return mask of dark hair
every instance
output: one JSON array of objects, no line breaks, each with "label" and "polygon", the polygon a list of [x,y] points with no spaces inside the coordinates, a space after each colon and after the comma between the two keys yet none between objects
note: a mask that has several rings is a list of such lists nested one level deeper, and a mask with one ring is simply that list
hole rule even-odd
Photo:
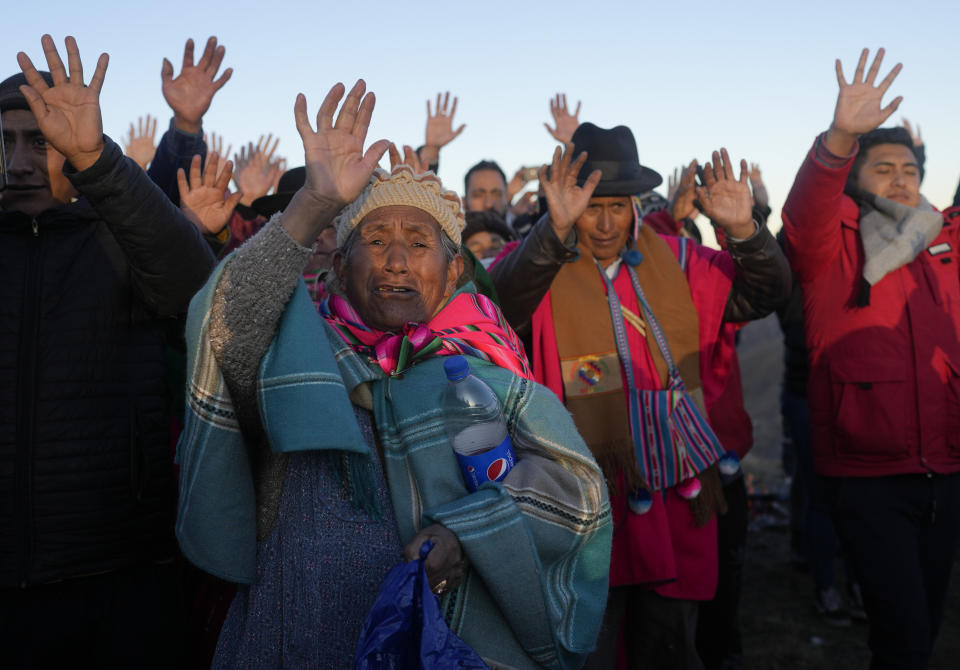
[{"label": "dark hair", "polygon": [[464,197],[468,196],[468,186],[470,177],[474,172],[486,170],[490,170],[498,172],[506,186],[507,180],[505,174],[501,168],[496,162],[488,160],[482,160],[469,169],[464,178]]},{"label": "dark hair", "polygon": [[471,211],[465,213],[466,225],[462,232],[462,240],[464,245],[470,237],[479,232],[485,231],[498,234],[507,242],[515,240],[516,236],[506,223],[503,217],[498,213],[491,211]]},{"label": "dark hair", "polygon": [[[859,138],[859,149],[850,170],[847,181],[848,186],[855,186],[860,171],[865,163],[869,149],[874,146],[882,144],[901,144],[909,148],[916,157],[916,151],[912,139],[908,131],[902,127],[878,128],[863,134]],[[918,157],[918,164],[921,162]]]}]

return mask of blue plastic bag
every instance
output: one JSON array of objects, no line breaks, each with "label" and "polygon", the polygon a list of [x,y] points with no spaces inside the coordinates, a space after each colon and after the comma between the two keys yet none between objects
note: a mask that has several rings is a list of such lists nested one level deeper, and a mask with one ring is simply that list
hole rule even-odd
[{"label": "blue plastic bag", "polygon": [[381,585],[377,598],[367,617],[359,638],[355,660],[355,670],[446,670],[453,668],[462,668],[468,670],[489,670],[473,649],[451,631],[442,618],[437,598],[430,589],[424,566],[424,560],[434,544],[426,541],[420,548],[420,559],[402,564],[392,569]]}]

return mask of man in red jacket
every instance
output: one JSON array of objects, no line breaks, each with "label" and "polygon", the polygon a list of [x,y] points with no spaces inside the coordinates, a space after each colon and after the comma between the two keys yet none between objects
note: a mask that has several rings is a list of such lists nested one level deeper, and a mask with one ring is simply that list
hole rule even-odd
[{"label": "man in red jacket", "polygon": [[811,365],[808,392],[814,459],[817,470],[825,476],[836,529],[861,580],[865,608],[869,618],[873,668],[925,668],[942,618],[960,523],[960,251],[960,209],[937,212],[919,192],[919,167],[906,131],[878,128],[900,104],[900,96],[883,108],[881,99],[901,69],[899,64],[877,85],[882,49],[867,71],[867,51],[863,50],[851,84],[845,81],[839,60],[835,65],[840,89],[831,129],[817,138],[799,172],[783,210],[788,253],[803,290],[806,339]]}]

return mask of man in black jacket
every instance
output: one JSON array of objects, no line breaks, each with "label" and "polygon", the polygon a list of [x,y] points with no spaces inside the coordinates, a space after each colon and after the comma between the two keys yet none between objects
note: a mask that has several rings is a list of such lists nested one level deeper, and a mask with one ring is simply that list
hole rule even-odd
[{"label": "man in black jacket", "polygon": [[17,54],[24,73],[0,83],[0,103],[8,161],[9,186],[0,196],[0,585],[0,629],[5,633],[4,658],[9,667],[45,667],[60,663],[96,667],[176,667],[179,650],[179,598],[175,572],[172,518],[175,490],[166,414],[163,366],[164,321],[183,313],[213,266],[215,258],[196,227],[102,131],[99,96],[108,60],[103,54],[87,87],[75,40],[67,37],[68,74],[49,35],[41,39],[51,75],[39,74],[25,54]]}]

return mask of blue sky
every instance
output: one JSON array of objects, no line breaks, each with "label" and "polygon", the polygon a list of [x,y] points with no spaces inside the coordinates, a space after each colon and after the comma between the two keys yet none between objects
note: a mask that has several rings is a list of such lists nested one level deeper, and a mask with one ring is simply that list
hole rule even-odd
[{"label": "blue sky", "polygon": [[58,0],[35,5],[8,3],[3,12],[7,25],[0,49],[1,76],[17,72],[15,53],[23,49],[40,65],[44,61],[38,38],[47,31],[61,44],[65,34],[76,35],[88,72],[102,50],[112,56],[102,96],[105,132],[119,140],[132,120],[148,112],[161,118],[161,128],[170,116],[160,91],[160,65],[166,55],[178,71],[186,38],[193,37],[199,48],[215,33],[227,50],[224,64],[236,71],[204,119],[205,129],[223,134],[234,149],[268,131],[282,138],[278,149],[293,165],[302,164],[302,148],[293,123],[292,107],[297,91],[305,93],[312,114],[332,83],[364,77],[379,99],[368,139],[388,138],[399,143],[422,144],[426,99],[448,89],[460,98],[456,121],[468,124],[463,134],[442,151],[440,176],[448,186],[461,192],[463,173],[480,158],[496,159],[510,176],[518,167],[548,161],[555,143],[542,126],[550,120],[548,102],[554,92],[566,92],[570,101],[583,100],[581,119],[603,126],[630,125],[637,139],[641,161],[664,174],[695,157],[703,161],[719,146],[761,165],[775,211],[774,223],[801,160],[816,134],[829,124],[837,91],[832,60],[839,56],[850,74],[861,47],[888,49],[883,73],[900,60],[905,68],[890,91],[905,98],[897,114],[919,124],[927,144],[927,176],[922,190],[937,207],[948,206],[960,176],[960,72],[960,43],[954,34],[960,22],[960,2],[855,2],[812,0],[800,3],[691,1],[673,4],[641,2],[454,2],[252,3],[134,3],[105,0],[69,3]]}]

